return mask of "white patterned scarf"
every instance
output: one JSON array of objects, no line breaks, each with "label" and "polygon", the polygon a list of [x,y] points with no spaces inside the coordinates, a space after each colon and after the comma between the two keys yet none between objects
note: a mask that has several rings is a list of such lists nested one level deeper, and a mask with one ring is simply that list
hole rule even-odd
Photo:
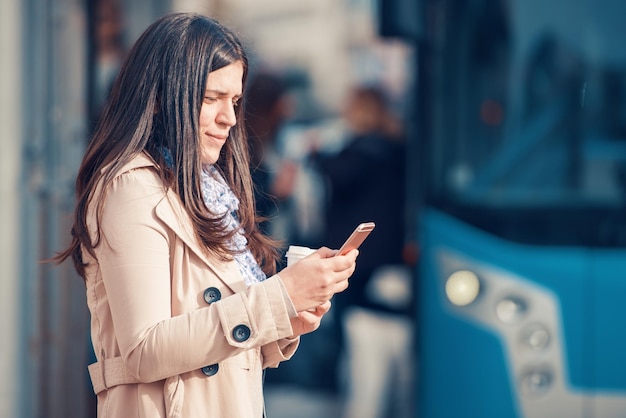
[{"label": "white patterned scarf", "polygon": [[227,215],[224,219],[224,223],[228,231],[237,230],[230,243],[231,248],[235,253],[235,260],[247,286],[267,279],[265,275],[247,246],[248,242],[244,235],[236,215],[239,205],[239,201],[216,168],[212,165],[204,165],[201,176],[202,192],[205,204],[212,213],[219,216]]},{"label": "white patterned scarf", "polygon": [[[221,216],[228,214],[224,219],[224,224],[228,231],[237,230],[230,244],[235,253],[235,260],[247,286],[260,282],[266,279],[266,275],[262,270],[247,246],[247,240],[242,232],[241,228],[236,216],[236,213],[239,207],[239,201],[217,169],[212,165],[204,165],[201,175],[202,195],[205,204],[212,214]],[[173,167],[173,159],[170,150],[162,146],[161,150],[166,163],[169,167]]]}]

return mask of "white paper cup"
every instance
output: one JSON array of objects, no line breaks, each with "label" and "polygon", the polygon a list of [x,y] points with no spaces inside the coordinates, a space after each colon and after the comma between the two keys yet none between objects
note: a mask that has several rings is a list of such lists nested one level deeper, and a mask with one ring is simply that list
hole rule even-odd
[{"label": "white paper cup", "polygon": [[307,247],[290,245],[286,254],[287,260],[287,266],[291,265],[314,252],[316,250]]}]

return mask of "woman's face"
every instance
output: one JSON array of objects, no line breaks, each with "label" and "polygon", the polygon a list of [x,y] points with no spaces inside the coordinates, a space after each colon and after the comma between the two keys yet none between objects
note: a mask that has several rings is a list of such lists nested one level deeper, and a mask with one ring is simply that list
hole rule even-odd
[{"label": "woman's face", "polygon": [[220,152],[228,137],[229,131],[236,123],[235,108],[242,95],[243,63],[236,62],[209,73],[199,118],[200,130],[200,138],[201,160],[203,164],[214,164],[218,159]]}]

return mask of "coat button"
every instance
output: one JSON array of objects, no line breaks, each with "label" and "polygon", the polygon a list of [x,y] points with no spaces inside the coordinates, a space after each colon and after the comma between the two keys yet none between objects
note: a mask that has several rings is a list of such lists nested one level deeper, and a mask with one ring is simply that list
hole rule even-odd
[{"label": "coat button", "polygon": [[216,374],[218,372],[219,368],[219,364],[216,363],[216,364],[205,366],[201,368],[202,373],[207,376],[212,376]]},{"label": "coat button", "polygon": [[243,342],[249,339],[251,332],[249,327],[245,325],[237,325],[233,330],[232,335],[236,342]]},{"label": "coat button", "polygon": [[203,297],[207,304],[210,304],[217,301],[221,299],[221,293],[217,288],[213,287],[208,287],[204,292]]}]

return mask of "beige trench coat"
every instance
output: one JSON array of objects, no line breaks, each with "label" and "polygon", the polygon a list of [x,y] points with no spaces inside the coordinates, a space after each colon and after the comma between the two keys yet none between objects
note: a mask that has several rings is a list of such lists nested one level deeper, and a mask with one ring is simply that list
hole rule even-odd
[{"label": "beige trench coat", "polygon": [[[144,154],[134,159],[120,172],[107,192],[101,224],[104,236],[96,251],[96,260],[83,253],[87,262],[86,293],[91,316],[91,335],[98,362],[89,367],[98,400],[98,418],[168,417],[203,418],[261,418],[263,414],[262,369],[273,367],[292,356],[299,342],[298,338],[288,338],[292,333],[290,317],[297,315],[279,277],[274,276],[261,283],[246,288],[235,262],[222,262],[204,255],[192,233],[190,222],[176,194],[165,190],[154,168],[154,163]],[[96,230],[92,203],[88,219],[90,231]]]}]

